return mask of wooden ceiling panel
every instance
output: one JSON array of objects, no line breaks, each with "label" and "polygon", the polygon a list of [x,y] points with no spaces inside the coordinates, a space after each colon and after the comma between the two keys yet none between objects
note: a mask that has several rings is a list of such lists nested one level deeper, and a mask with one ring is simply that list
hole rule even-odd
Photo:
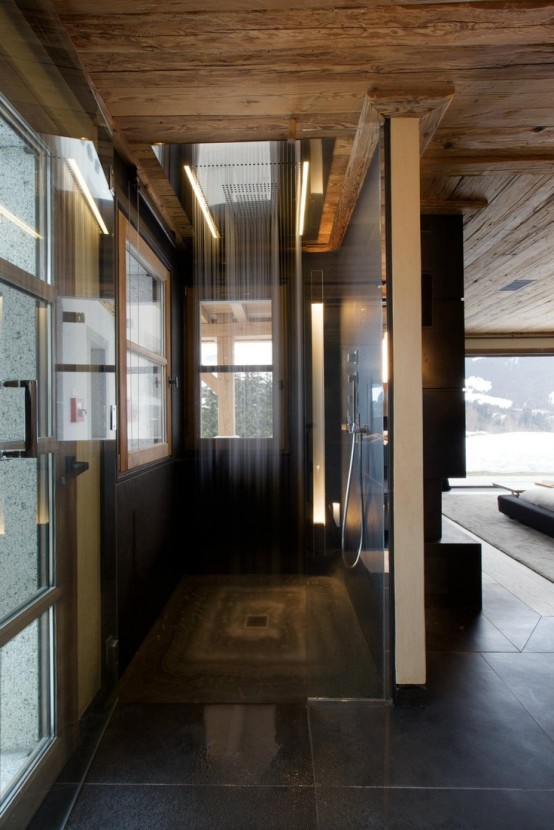
[{"label": "wooden ceiling panel", "polygon": [[255,118],[269,116],[289,116],[293,113],[301,117],[304,112],[317,112],[328,118],[331,113],[334,117],[361,111],[366,91],[365,84],[360,83],[339,91],[330,85],[323,91],[321,87],[308,90],[280,85],[264,91],[254,88],[237,89],[232,86],[215,91],[210,96],[199,96],[195,88],[183,89],[168,86],[158,87],[149,87],[147,93],[138,81],[135,87],[107,92],[103,97],[112,115],[116,118],[148,113],[150,117],[162,116],[215,117],[224,118],[233,117]]},{"label": "wooden ceiling panel", "polygon": [[[350,0],[225,0],[71,0],[52,0],[110,123],[120,152],[137,166],[159,208],[185,239],[191,228],[150,148],[150,144],[290,139],[290,123],[295,123],[295,138],[334,137],[335,152],[315,251],[339,245],[352,212],[380,120],[400,114],[420,117],[422,211],[464,213],[466,277],[466,325],[469,333],[547,332],[553,328],[552,215],[554,168],[554,0],[489,0],[433,3],[426,0],[385,0],[357,5]],[[517,293],[500,291],[506,283],[532,274],[536,282]]]},{"label": "wooden ceiling panel", "polygon": [[358,125],[360,112],[342,115],[344,117],[324,116],[318,113],[308,116],[291,113],[277,117],[262,116],[255,118],[220,117],[198,118],[191,116],[156,117],[138,116],[118,118],[118,124],[124,134],[132,136],[135,142],[154,144],[158,142],[175,144],[184,143],[206,143],[216,141],[228,142],[257,140],[263,141],[276,140],[288,140],[290,120],[293,116],[297,121],[297,138],[314,138],[318,137],[339,138],[354,135]]}]

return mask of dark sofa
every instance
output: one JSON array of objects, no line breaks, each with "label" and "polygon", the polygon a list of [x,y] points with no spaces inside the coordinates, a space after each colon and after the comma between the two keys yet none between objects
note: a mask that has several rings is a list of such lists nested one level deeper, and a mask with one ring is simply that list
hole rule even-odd
[{"label": "dark sofa", "polygon": [[[519,496],[503,494],[498,496],[498,508],[503,514],[545,534],[554,537],[554,489],[549,493],[544,493],[538,489],[527,490]],[[552,500],[552,510],[548,505]]]}]

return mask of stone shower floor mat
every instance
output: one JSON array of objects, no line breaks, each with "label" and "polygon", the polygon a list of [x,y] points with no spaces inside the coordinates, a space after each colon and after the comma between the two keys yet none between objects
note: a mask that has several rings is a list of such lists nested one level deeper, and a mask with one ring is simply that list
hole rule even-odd
[{"label": "stone shower floor mat", "polygon": [[309,697],[379,697],[381,679],[359,626],[344,585],[334,577],[248,577],[207,576],[184,578],[166,606],[161,616],[124,674],[120,684],[120,702],[197,702],[201,703],[272,702],[303,700]]}]

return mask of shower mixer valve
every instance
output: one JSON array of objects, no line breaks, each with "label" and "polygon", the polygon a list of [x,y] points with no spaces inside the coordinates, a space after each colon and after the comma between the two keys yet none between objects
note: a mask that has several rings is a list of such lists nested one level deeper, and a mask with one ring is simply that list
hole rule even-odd
[{"label": "shower mixer valve", "polygon": [[363,434],[364,435],[369,434],[369,427],[366,425],[360,425],[359,420],[350,420],[350,416],[347,416],[346,422],[343,427],[343,430],[353,435]]}]

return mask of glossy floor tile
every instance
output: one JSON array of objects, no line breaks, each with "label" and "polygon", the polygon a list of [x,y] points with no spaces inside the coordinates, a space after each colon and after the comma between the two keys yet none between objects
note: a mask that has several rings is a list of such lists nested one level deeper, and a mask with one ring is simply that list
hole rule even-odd
[{"label": "glossy floor tile", "polygon": [[125,704],[118,707],[93,762],[87,779],[90,783],[202,785],[311,785],[313,782],[306,705],[266,705]]},{"label": "glossy floor tile", "polygon": [[134,785],[116,788],[112,786],[86,784],[77,805],[67,825],[68,830],[87,828],[91,830],[105,830],[113,828],[119,830],[199,830],[214,830],[219,827],[234,830],[295,830],[299,828],[314,830],[317,826],[313,793],[301,787],[248,787],[212,788],[206,787]]},{"label": "glossy floor tile", "polygon": [[550,830],[554,821],[554,585],[488,546],[483,547],[483,610],[479,613],[439,608],[427,609],[428,683],[423,705],[396,708],[386,701],[312,699],[302,702],[208,704],[180,702],[118,702],[66,822],[61,795],[75,796],[81,765],[70,765],[31,826],[32,830],[174,830],[371,830]]},{"label": "glossy floor tile", "polygon": [[554,812],[554,793],[550,791],[447,789],[357,788],[348,787],[344,788],[328,788],[318,792],[318,802],[319,830],[428,830],[432,828],[436,830],[547,830],[552,827],[552,816]]}]

